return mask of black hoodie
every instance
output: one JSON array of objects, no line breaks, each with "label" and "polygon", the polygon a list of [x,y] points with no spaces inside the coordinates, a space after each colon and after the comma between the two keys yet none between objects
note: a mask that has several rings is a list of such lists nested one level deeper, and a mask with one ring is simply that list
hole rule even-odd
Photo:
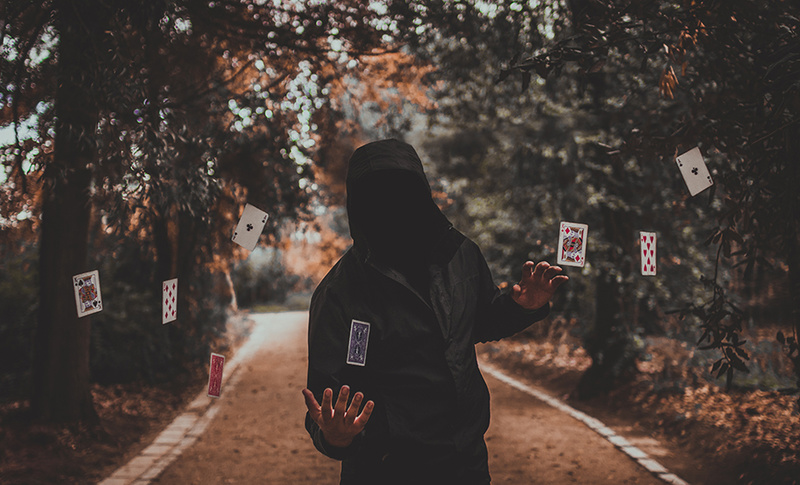
[{"label": "black hoodie", "polygon": [[[483,437],[489,423],[489,393],[477,365],[474,343],[507,337],[548,316],[549,305],[533,312],[522,308],[494,285],[490,271],[477,245],[453,228],[435,204],[419,158],[412,146],[396,140],[384,140],[361,146],[350,158],[347,176],[347,208],[353,245],[322,280],[312,298],[310,310],[308,387],[319,401],[325,388],[334,389],[334,403],[340,387],[346,384],[375,402],[375,409],[365,429],[348,448],[336,448],[326,443],[318,426],[306,415],[306,427],[317,449],[331,458],[343,460],[341,484],[441,483],[488,483],[488,462]],[[365,366],[346,364],[351,323],[354,319],[371,323]]]}]

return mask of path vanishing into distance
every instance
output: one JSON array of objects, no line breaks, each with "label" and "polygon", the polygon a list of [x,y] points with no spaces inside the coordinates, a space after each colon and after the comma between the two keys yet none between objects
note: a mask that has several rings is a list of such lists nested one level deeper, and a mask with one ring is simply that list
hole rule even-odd
[{"label": "path vanishing into distance", "polygon": [[[316,452],[303,426],[305,407],[301,391],[305,387],[307,358],[307,312],[250,315],[256,325],[249,341],[226,366],[221,399],[215,400],[201,395],[141,454],[101,483],[106,485],[139,484],[338,484],[340,464]],[[545,402],[524,391],[525,385],[482,365],[491,396],[491,425],[486,435],[492,484],[685,484],[618,435],[605,436],[569,413],[569,407],[558,408],[557,401]],[[612,432],[597,421],[584,415],[589,425]]]}]

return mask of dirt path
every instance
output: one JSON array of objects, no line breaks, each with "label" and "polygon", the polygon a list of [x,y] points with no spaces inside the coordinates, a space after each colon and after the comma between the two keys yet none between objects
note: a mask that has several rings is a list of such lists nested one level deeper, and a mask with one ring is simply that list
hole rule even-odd
[{"label": "dirt path", "polygon": [[[316,452],[302,425],[305,409],[300,391],[305,386],[307,313],[296,313],[255,315],[258,324],[269,326],[268,339],[240,371],[242,375],[233,389],[224,389],[216,416],[203,435],[160,475],[153,483],[170,484],[338,484],[339,463]],[[660,484],[660,481],[587,427],[561,412],[491,377],[486,375],[492,398],[492,423],[487,435],[493,484],[550,484],[559,483],[610,484]]]}]

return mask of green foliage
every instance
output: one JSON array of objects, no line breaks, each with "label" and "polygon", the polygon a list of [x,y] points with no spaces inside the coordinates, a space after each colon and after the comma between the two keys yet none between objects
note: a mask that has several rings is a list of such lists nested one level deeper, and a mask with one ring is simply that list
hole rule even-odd
[{"label": "green foliage", "polygon": [[[92,380],[105,384],[128,382],[141,379],[153,382],[171,379],[203,367],[211,350],[224,350],[217,346],[226,331],[228,303],[218,288],[224,275],[212,273],[200,267],[180,277],[178,283],[178,320],[165,325],[161,324],[161,282],[152,282],[157,265],[149,254],[149,248],[129,239],[111,236],[100,243],[115,248],[115,258],[106,258],[101,251],[94,252],[92,264],[99,269],[104,306],[103,311],[93,315],[93,327],[90,359]],[[199,300],[193,295],[204,295]]]},{"label": "green foliage", "polygon": [[27,394],[32,362],[33,334],[36,323],[36,311],[38,299],[38,279],[36,246],[24,245],[21,250],[13,252],[0,259],[0,353],[3,363],[0,367],[0,402],[11,399],[19,399]]},{"label": "green foliage", "polygon": [[[800,176],[795,160],[799,130],[796,107],[800,98],[800,25],[798,4],[777,0],[766,2],[730,2],[654,3],[633,7],[623,2],[571,2],[573,29],[561,39],[509,68],[546,77],[578,66],[578,76],[589,83],[600,73],[604,78],[598,98],[609,101],[624,94],[619,120],[629,120],[618,141],[612,145],[620,156],[665,160],[695,144],[701,146],[714,170],[719,196],[713,209],[719,225],[703,231],[718,248],[713,279],[702,281],[712,295],[701,304],[689,305],[685,313],[693,313],[702,321],[703,337],[711,342],[702,348],[719,348],[723,357],[711,367],[719,375],[726,374],[729,387],[734,369],[746,373],[747,352],[740,348],[743,314],[720,281],[720,255],[743,269],[743,278],[752,279],[756,264],[772,267],[776,261],[786,262],[793,291],[800,286],[800,232],[797,221],[800,202],[795,187]],[[632,79],[653,90],[655,78],[663,99],[656,100],[628,87]],[[792,305],[796,308],[800,301],[794,292]],[[616,82],[608,84],[607,79],[616,74]],[[609,86],[621,86],[624,90],[615,92]],[[795,315],[793,324],[795,333],[799,324]],[[628,68],[640,62],[640,70]]]},{"label": "green foliage", "polygon": [[[105,310],[92,317],[91,365],[95,378],[103,382],[161,378],[203,362],[210,348],[219,344],[229,301],[225,275],[242,253],[230,240],[231,231],[245,201],[267,211],[271,216],[265,231],[270,239],[277,235],[277,220],[309,218],[308,205],[316,191],[310,161],[324,140],[335,140],[336,125],[317,126],[312,119],[320,109],[335,119],[337,108],[330,103],[333,87],[355,73],[359,55],[375,55],[397,25],[382,9],[355,1],[282,3],[254,1],[195,1],[109,2],[88,0],[76,6],[71,1],[5,2],[0,9],[0,124],[4,137],[0,142],[2,205],[1,227],[17,216],[53,221],[44,210],[55,186],[89,198],[69,208],[52,240],[68,235],[78,235],[66,246],[78,256],[46,270],[65,274],[70,265],[100,268]],[[161,280],[179,277],[179,322],[161,328],[159,314]],[[276,275],[265,287],[263,275],[255,276],[258,287],[284,291],[291,282]],[[59,373],[59,353],[42,352],[43,372]],[[53,337],[52,332],[41,332],[39,349],[76,344]],[[85,223],[90,219],[90,259],[83,261]],[[87,381],[82,378],[73,395],[88,395]],[[41,384],[60,379],[52,375],[38,378]],[[52,298],[40,302],[44,309],[55,307]],[[13,337],[15,343],[26,344],[27,334]],[[1,330],[22,328],[16,321]]]},{"label": "green foliage", "polygon": [[[746,352],[741,346],[743,296],[726,291],[729,281],[752,280],[756,264],[772,266],[786,262],[794,300],[790,306],[797,308],[800,283],[798,232],[797,165],[793,160],[799,135],[796,115],[800,91],[798,6],[781,0],[762,2],[650,2],[562,2],[457,2],[434,8],[427,1],[413,4],[426,21],[448,18],[446,27],[426,30],[410,43],[420,55],[440,67],[434,78],[442,83],[435,94],[440,110],[435,132],[445,134],[428,141],[426,149],[437,168],[442,190],[454,201],[450,215],[480,242],[496,273],[513,281],[515,269],[524,258],[554,260],[558,220],[589,223],[588,266],[571,280],[555,309],[594,322],[585,334],[587,347],[601,324],[618,330],[617,338],[603,330],[609,349],[622,334],[672,331],[664,323],[664,312],[680,307],[698,320],[676,331],[685,339],[687,329],[707,334],[730,368],[745,369]],[[674,156],[699,144],[713,175],[715,188],[690,199],[674,164]],[[659,277],[652,279],[638,276],[637,230],[655,230],[659,237]],[[621,310],[614,315],[599,315],[591,303],[605,274],[612,276]],[[716,245],[719,251],[704,250],[703,241]],[[731,270],[738,265],[745,269],[740,275]]]}]

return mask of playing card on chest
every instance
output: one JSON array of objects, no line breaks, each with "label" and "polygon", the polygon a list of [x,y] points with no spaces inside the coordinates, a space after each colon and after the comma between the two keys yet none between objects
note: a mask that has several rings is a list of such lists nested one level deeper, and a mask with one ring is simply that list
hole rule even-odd
[{"label": "playing card on chest", "polygon": [[642,231],[640,234],[641,258],[641,274],[649,276],[656,275],[656,232],[646,232]]},{"label": "playing card on chest", "polygon": [[561,222],[560,227],[557,264],[562,265],[584,267],[585,263],[588,232],[588,225],[584,224],[568,222]]},{"label": "playing card on chest", "polygon": [[347,363],[354,365],[364,366],[366,362],[366,357],[370,328],[370,323],[352,319],[348,349]]},{"label": "playing card on chest", "polygon": [[220,397],[221,391],[221,385],[225,358],[223,355],[212,353],[210,359],[209,382],[207,395],[210,397]]},{"label": "playing card on chest", "polygon": [[162,282],[162,324],[168,323],[177,319],[177,289],[178,279],[176,278]]},{"label": "playing card on chest", "polygon": [[714,184],[700,151],[698,147],[696,147],[677,157],[676,162],[692,197]]},{"label": "playing card on chest", "polygon": [[82,317],[102,310],[102,299],[99,281],[99,270],[93,271],[73,276],[73,288],[76,302],[78,317]]},{"label": "playing card on chest", "polygon": [[254,250],[268,218],[268,214],[252,205],[246,204],[243,213],[232,237],[233,241],[250,251]]}]

